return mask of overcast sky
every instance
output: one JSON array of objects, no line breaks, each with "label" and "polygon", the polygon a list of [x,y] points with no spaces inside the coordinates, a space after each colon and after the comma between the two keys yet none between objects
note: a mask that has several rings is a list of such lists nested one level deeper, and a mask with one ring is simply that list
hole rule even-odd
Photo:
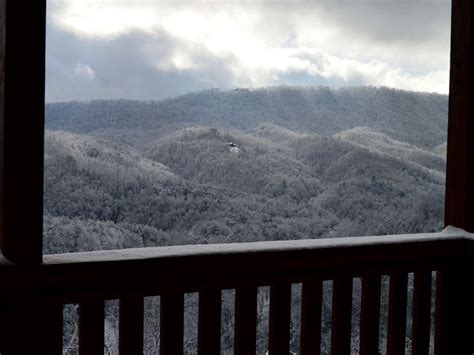
[{"label": "overcast sky", "polygon": [[47,102],[79,100],[121,98],[138,99],[161,99],[207,88],[257,87],[279,85],[330,86],[334,87],[360,85],[388,86],[402,89],[444,93],[448,93],[450,29],[450,0],[195,0],[49,0],[47,46]]}]

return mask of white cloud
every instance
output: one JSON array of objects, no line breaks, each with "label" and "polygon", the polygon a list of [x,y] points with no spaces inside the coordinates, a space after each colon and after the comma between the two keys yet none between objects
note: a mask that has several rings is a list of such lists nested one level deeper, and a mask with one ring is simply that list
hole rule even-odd
[{"label": "white cloud", "polygon": [[95,78],[95,73],[90,66],[87,65],[82,63],[77,63],[74,69],[74,74],[78,77],[83,78],[81,79],[94,80]]},{"label": "white cloud", "polygon": [[156,17],[154,15],[156,7],[147,1],[128,1],[106,0],[50,0],[48,4],[49,20],[55,25],[83,36],[92,36],[106,38],[116,37],[135,29],[145,30],[149,31],[156,21]]},{"label": "white cloud", "polygon": [[[336,81],[339,85],[365,84],[390,86],[403,89],[448,93],[449,51],[449,0],[415,0],[409,3],[380,0],[376,2],[356,0],[339,2],[293,0],[279,1],[257,0],[253,1],[237,0],[232,1],[206,0],[183,1],[131,0],[49,0],[49,25],[73,34],[79,39],[95,39],[110,42],[134,31],[141,31],[150,35],[149,39],[159,43],[163,34],[179,43],[180,47],[170,46],[170,52],[154,56],[155,43],[145,43],[139,55],[150,55],[157,71],[199,71],[202,66],[202,52],[220,62],[226,61],[231,76],[229,86],[264,86],[274,84],[283,84],[286,76],[305,74],[311,83]],[[81,67],[82,74],[95,77],[95,72]]]}]

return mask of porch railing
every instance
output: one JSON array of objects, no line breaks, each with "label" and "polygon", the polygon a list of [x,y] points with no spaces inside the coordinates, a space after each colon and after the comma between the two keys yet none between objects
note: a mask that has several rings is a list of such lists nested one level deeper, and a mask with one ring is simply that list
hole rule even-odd
[{"label": "porch railing", "polygon": [[429,354],[432,296],[432,274],[436,271],[435,353],[439,355],[471,354],[472,319],[471,315],[473,236],[459,229],[449,228],[442,233],[375,237],[188,246],[122,250],[45,256],[40,267],[21,267],[2,260],[0,267],[0,287],[3,307],[0,312],[2,354],[21,354],[36,349],[38,354],[62,354],[63,320],[63,304],[79,303],[79,348],[81,354],[102,354],[104,350],[104,300],[120,299],[119,340],[120,354],[139,354],[143,352],[144,297],[160,295],[160,354],[183,354],[184,310],[184,293],[197,292],[199,296],[198,355],[220,354],[221,310],[221,290],[235,289],[235,354],[256,354],[257,287],[270,286],[270,304],[268,348],[271,355],[289,354],[291,284],[302,283],[300,350],[303,355],[320,354],[322,293],[323,280],[332,280],[331,355],[351,354],[351,320],[354,278],[362,278],[360,318],[360,354],[378,354],[381,293],[381,276],[389,276],[387,354],[405,354],[407,320],[407,273],[414,273],[412,323],[412,354]]}]

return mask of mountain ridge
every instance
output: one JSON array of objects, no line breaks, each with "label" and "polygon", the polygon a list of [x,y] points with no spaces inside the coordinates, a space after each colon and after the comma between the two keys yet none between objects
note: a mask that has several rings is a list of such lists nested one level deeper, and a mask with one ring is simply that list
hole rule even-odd
[{"label": "mountain ridge", "polygon": [[272,123],[300,133],[310,132],[330,136],[351,128],[365,126],[385,134],[394,139],[426,148],[432,148],[445,142],[446,138],[448,99],[446,95],[404,91],[386,88],[360,87],[333,89],[325,87],[278,87],[259,89],[209,90],[192,93],[160,101],[142,101],[120,100],[56,103],[46,105],[46,128],[53,130],[65,130],[77,133],[89,133],[102,129],[166,129],[170,127],[181,128],[190,125],[200,125],[252,130],[262,123]]}]

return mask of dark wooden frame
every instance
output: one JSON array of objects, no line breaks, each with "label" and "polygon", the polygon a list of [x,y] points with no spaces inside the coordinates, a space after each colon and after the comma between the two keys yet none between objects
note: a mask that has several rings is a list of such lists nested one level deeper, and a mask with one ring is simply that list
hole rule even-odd
[{"label": "dark wooden frame", "polygon": [[445,224],[459,227],[474,233],[474,62],[474,29],[473,25],[474,5],[470,0],[452,0],[451,64],[450,75],[449,120],[447,154],[446,199],[445,210]]},{"label": "dark wooden frame", "polygon": [[0,97],[0,180],[0,193],[2,197],[0,204],[0,244],[3,255],[16,264],[29,265],[37,265],[42,262],[43,185],[45,74],[46,8],[46,0],[29,1],[27,10],[23,1],[1,0],[0,5],[0,50],[3,54],[0,59],[0,89],[3,93]]},{"label": "dark wooden frame", "polygon": [[[0,0],[0,172],[0,247],[4,256],[14,263],[36,265],[42,262],[43,167],[45,67],[46,0],[36,0],[29,4],[29,10],[24,12],[24,4],[19,1]],[[452,0],[452,36],[447,165],[445,224],[456,226],[474,233],[474,138],[474,73],[472,59],[474,50],[473,5],[470,0]],[[7,16],[13,21],[6,21]]]},{"label": "dark wooden frame", "polygon": [[[25,12],[25,2],[14,0],[0,0],[0,248],[0,274],[2,282],[0,297],[0,351],[13,354],[32,353],[39,348],[50,353],[61,353],[62,302],[81,302],[81,317],[83,326],[81,331],[90,341],[81,345],[85,353],[99,353],[102,345],[103,300],[113,297],[120,297],[123,326],[143,327],[138,314],[143,309],[142,296],[159,292],[169,296],[166,303],[169,313],[162,314],[169,345],[169,353],[180,353],[173,346],[180,324],[173,321],[174,315],[182,313],[181,293],[187,289],[203,292],[202,308],[210,319],[218,319],[219,289],[237,288],[238,320],[236,329],[238,337],[247,339],[243,325],[254,321],[255,286],[264,284],[272,286],[272,300],[279,306],[271,309],[274,322],[270,337],[271,354],[277,354],[280,342],[275,334],[287,337],[288,309],[288,285],[292,282],[304,282],[307,295],[319,292],[322,278],[334,280],[336,286],[333,301],[341,306],[341,311],[333,315],[337,333],[346,338],[333,354],[346,354],[348,326],[350,277],[364,276],[364,304],[363,334],[374,334],[376,328],[373,323],[379,310],[370,308],[368,299],[379,299],[378,286],[381,273],[396,274],[390,291],[392,304],[390,353],[401,353],[399,336],[405,320],[398,316],[396,304],[404,304],[405,272],[416,272],[417,284],[415,315],[417,324],[422,324],[414,334],[414,339],[423,339],[416,349],[421,353],[426,350],[426,325],[427,273],[437,269],[437,355],[472,353],[469,342],[472,328],[470,299],[474,293],[468,281],[473,274],[474,241],[462,231],[446,240],[443,235],[417,236],[387,240],[387,244],[359,239],[351,241],[335,240],[328,244],[317,242],[309,247],[294,248],[290,245],[272,250],[272,243],[256,252],[244,246],[220,253],[204,248],[203,254],[188,255],[184,249],[178,249],[175,257],[164,256],[157,250],[153,257],[142,259],[132,257],[125,252],[112,252],[104,256],[88,256],[94,262],[85,262],[75,255],[56,257],[42,255],[43,172],[46,8],[46,0],[31,0]],[[474,233],[474,164],[471,156],[474,152],[474,71],[473,65],[474,37],[473,19],[474,7],[471,0],[452,0],[452,37],[445,223]],[[214,321],[214,326],[203,330],[200,354],[219,346],[216,337],[218,326]],[[121,341],[121,350],[140,348],[140,337],[137,331]],[[373,353],[375,346],[371,337],[365,336],[363,353]],[[305,318],[303,334],[318,328],[317,323]],[[306,315],[320,316],[318,310],[305,302]],[[304,335],[303,348],[314,349],[314,340]],[[215,273],[215,263],[228,266]],[[239,344],[252,351],[253,343]],[[161,279],[157,287],[148,280]],[[24,334],[30,335],[25,343]]]}]

